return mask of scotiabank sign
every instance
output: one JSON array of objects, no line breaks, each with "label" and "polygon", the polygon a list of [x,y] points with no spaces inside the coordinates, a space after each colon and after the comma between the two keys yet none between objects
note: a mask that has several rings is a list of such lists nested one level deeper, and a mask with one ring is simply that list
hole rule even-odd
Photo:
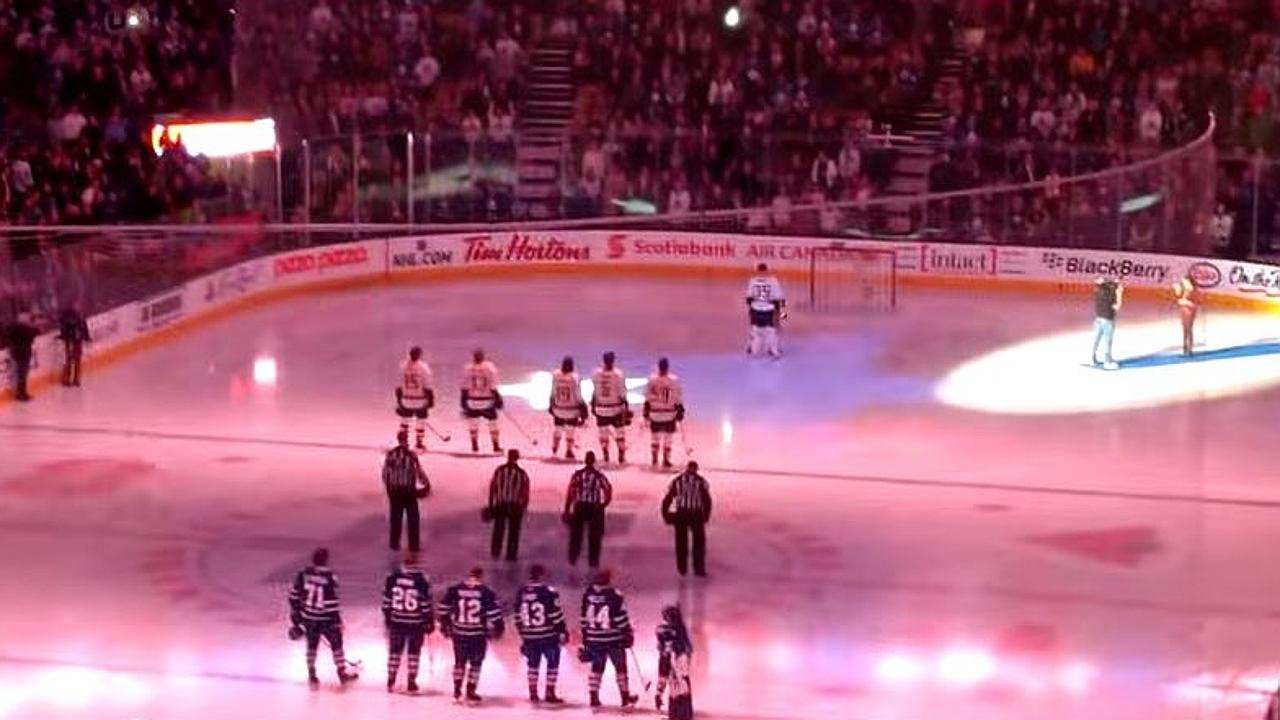
[{"label": "scotiabank sign", "polygon": [[543,235],[532,233],[513,233],[509,235],[475,235],[463,237],[463,261],[468,264],[483,263],[585,262],[591,260],[591,248],[582,241],[568,241],[554,235]]},{"label": "scotiabank sign", "polygon": [[695,258],[734,259],[738,257],[738,246],[733,240],[691,236],[653,237],[629,236],[625,234],[613,234],[606,238],[607,258],[613,260],[623,259],[629,255],[641,257],[688,259]]},{"label": "scotiabank sign", "polygon": [[275,278],[308,273],[323,274],[327,269],[348,268],[366,265],[370,262],[370,256],[366,247],[361,244],[347,247],[338,247],[307,252],[294,253],[276,258],[273,264]]}]

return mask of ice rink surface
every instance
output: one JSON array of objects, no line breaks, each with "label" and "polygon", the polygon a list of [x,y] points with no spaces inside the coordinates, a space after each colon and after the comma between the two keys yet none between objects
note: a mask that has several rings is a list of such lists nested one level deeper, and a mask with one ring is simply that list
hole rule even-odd
[{"label": "ice rink surface", "polygon": [[[1178,328],[1170,307],[1132,303],[1116,335],[1120,371],[1088,368],[1090,299],[905,289],[892,314],[792,312],[782,362],[747,359],[740,283],[703,280],[609,280],[546,276],[528,280],[383,286],[291,299],[224,319],[89,375],[82,391],[46,390],[31,405],[0,408],[0,718],[491,718],[587,716],[584,668],[567,656],[560,691],[575,705],[556,711],[530,709],[514,634],[490,649],[477,710],[448,703],[448,647],[437,635],[424,662],[424,696],[388,695],[378,593],[388,562],[379,463],[395,432],[391,389],[406,346],[421,343],[434,370],[440,403],[432,424],[455,437],[423,457],[437,492],[424,504],[425,565],[439,590],[480,561],[507,603],[530,561],[547,562],[569,608],[576,608],[583,576],[568,569],[558,511],[572,466],[546,460],[548,417],[514,394],[569,352],[586,374],[612,349],[629,376],[647,375],[664,354],[685,383],[689,446],[712,484],[718,507],[709,531],[710,579],[680,581],[657,506],[670,475],[635,466],[606,469],[617,489],[604,555],[628,595],[644,677],[656,672],[652,635],[661,605],[679,600],[694,630],[694,695],[700,717],[733,720],[825,718],[864,720],[1257,718],[1280,673],[1280,576],[1274,558],[1279,532],[1280,355],[1273,354],[1280,318],[1208,310],[1202,358],[1177,358]],[[509,387],[508,408],[543,440],[536,449],[504,423],[504,441],[525,451],[535,490],[520,565],[491,564],[479,515],[495,457],[469,458],[455,404],[460,367],[475,346],[485,346]],[[349,656],[365,663],[362,681],[341,692],[322,649],[320,692],[306,689],[301,646],[286,640],[285,585],[318,543],[331,547],[342,587]],[[647,459],[647,436],[631,428],[632,459]],[[604,702],[616,705],[616,688],[606,675]],[[651,696],[635,714],[652,714]]]}]

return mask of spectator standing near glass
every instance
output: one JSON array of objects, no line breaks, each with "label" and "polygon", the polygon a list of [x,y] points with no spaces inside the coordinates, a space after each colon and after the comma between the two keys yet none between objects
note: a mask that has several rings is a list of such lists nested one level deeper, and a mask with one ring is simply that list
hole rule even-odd
[{"label": "spectator standing near glass", "polygon": [[[1118,281],[1111,278],[1099,278],[1095,283],[1094,299],[1095,303],[1095,313],[1092,364],[1096,366],[1101,365],[1108,370],[1114,370],[1118,368],[1112,354],[1116,316],[1123,299],[1123,287]],[[1099,361],[1098,354],[1100,346],[1104,352],[1103,359]]]},{"label": "spectator standing near glass", "polygon": [[28,391],[28,378],[32,362],[34,341],[39,335],[38,329],[34,326],[31,314],[27,312],[21,312],[10,326],[6,334],[6,338],[14,375],[14,398],[20,402],[29,402],[31,397]]},{"label": "spectator standing near glass", "polygon": [[91,341],[87,322],[76,306],[70,306],[62,312],[59,324],[60,328],[59,339],[64,345],[64,362],[62,374],[62,385],[68,387],[79,387],[81,383],[83,351],[85,343]]}]

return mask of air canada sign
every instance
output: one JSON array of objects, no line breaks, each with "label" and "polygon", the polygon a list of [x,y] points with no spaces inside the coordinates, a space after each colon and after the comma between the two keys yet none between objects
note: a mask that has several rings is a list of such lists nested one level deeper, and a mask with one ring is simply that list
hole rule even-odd
[{"label": "air canada sign", "polygon": [[541,235],[530,233],[513,233],[508,236],[497,236],[488,234],[463,237],[465,263],[491,263],[585,262],[591,259],[591,248],[580,242],[570,242],[552,235]]},{"label": "air canada sign", "polygon": [[327,269],[343,268],[368,264],[370,260],[368,251],[362,244],[348,247],[338,247],[310,252],[293,253],[274,260],[274,274],[276,278],[307,273],[323,274]]}]

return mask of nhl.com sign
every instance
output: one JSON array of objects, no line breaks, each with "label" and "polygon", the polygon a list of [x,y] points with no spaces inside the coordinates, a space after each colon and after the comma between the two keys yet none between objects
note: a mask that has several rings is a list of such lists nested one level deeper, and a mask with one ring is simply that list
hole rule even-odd
[{"label": "nhl.com sign", "polygon": [[392,269],[408,269],[447,266],[453,264],[454,258],[454,251],[450,249],[433,248],[428,240],[416,240],[413,250],[398,251],[391,254],[390,263]]}]

